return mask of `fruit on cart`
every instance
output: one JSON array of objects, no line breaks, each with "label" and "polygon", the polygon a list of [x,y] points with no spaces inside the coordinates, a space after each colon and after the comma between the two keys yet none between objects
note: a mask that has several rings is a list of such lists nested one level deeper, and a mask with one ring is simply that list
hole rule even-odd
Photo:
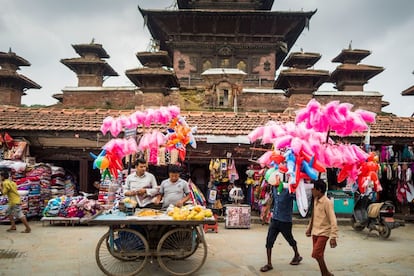
[{"label": "fruit on cart", "polygon": [[162,213],[161,211],[152,209],[143,209],[143,210],[136,212],[136,216],[141,216],[139,217],[146,216],[154,216],[161,215]]},{"label": "fruit on cart", "polygon": [[207,209],[203,212],[205,213],[205,217],[207,217],[208,218],[213,216],[213,213],[211,209]]},{"label": "fruit on cart", "polygon": [[203,206],[197,205],[193,206],[184,206],[180,208],[179,207],[175,207],[166,212],[168,213],[167,214],[173,218],[175,220],[202,220],[207,217],[212,217],[213,213],[212,213],[211,209],[205,209]]}]

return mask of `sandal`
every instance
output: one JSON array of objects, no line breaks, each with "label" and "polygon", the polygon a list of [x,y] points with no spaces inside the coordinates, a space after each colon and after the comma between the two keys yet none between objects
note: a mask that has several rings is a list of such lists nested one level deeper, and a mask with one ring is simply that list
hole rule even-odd
[{"label": "sandal", "polygon": [[303,259],[300,255],[299,257],[296,258],[295,256],[290,263],[290,265],[299,265],[299,264],[302,260]]},{"label": "sandal", "polygon": [[31,229],[27,229],[23,231],[20,232],[23,233],[30,233],[31,231]]},{"label": "sandal", "polygon": [[5,231],[10,232],[16,231],[16,228],[10,228]]},{"label": "sandal", "polygon": [[266,272],[273,269],[272,265],[267,264],[262,267],[260,269],[261,272]]}]

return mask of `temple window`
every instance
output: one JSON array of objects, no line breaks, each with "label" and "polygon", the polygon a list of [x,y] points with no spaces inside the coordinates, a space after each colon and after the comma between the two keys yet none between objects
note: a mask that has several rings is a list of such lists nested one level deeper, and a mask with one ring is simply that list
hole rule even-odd
[{"label": "temple window", "polygon": [[203,71],[205,71],[211,68],[212,66],[211,62],[208,60],[206,60],[203,64]]},{"label": "temple window", "polygon": [[182,59],[181,58],[178,62],[178,67],[180,70],[184,70],[185,68],[185,61]]},{"label": "temple window", "polygon": [[271,63],[268,61],[267,60],[264,64],[264,70],[266,71],[270,71],[271,70],[270,65],[271,67]]},{"label": "temple window", "polygon": [[218,106],[224,107],[228,106],[229,98],[229,93],[227,89],[223,89],[223,90],[219,92],[218,97]]},{"label": "temple window", "polygon": [[228,68],[230,64],[230,63],[229,59],[222,59],[221,62],[221,66],[219,67],[224,68]]},{"label": "temple window", "polygon": [[238,69],[242,71],[246,72],[246,68],[247,66],[245,62],[244,61],[240,61],[237,65],[237,69]]}]

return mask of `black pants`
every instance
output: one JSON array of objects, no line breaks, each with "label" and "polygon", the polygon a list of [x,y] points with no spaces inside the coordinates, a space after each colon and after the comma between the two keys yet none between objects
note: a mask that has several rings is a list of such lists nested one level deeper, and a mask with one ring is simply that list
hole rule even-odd
[{"label": "black pants", "polygon": [[296,246],[296,242],[292,234],[292,222],[285,222],[272,219],[271,220],[268,231],[266,242],[266,248],[272,248],[277,237],[279,233],[281,233],[289,244],[291,247]]}]

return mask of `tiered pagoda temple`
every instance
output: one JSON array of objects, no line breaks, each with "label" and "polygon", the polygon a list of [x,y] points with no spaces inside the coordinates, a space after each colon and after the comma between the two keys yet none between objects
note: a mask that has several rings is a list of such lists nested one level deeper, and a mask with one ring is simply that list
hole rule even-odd
[{"label": "tiered pagoda temple", "polygon": [[178,10],[153,10],[139,9],[153,38],[160,41],[160,50],[167,51],[173,62],[173,67],[182,86],[196,86],[203,85],[201,74],[205,71],[212,68],[236,68],[245,72],[244,87],[263,87],[272,88],[276,71],[305,27],[307,27],[310,19],[315,12],[286,12],[270,11],[274,0],[264,0],[251,1],[243,0],[224,0],[220,1],[210,0],[196,1],[182,0],[178,2]]},{"label": "tiered pagoda temple", "polygon": [[25,89],[40,89],[41,86],[23,75],[17,73],[17,70],[20,70],[20,66],[30,66],[31,64],[25,59],[17,55],[9,49],[9,52],[0,52],[0,104],[17,106],[21,105],[21,98],[25,93]]}]

